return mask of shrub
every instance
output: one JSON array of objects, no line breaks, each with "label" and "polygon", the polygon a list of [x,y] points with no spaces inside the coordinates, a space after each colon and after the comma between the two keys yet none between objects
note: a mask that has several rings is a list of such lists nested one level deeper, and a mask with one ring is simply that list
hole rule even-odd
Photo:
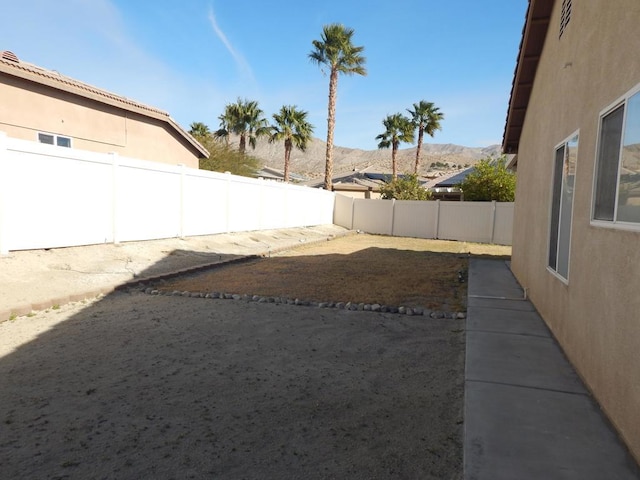
[{"label": "shrub", "polygon": [[396,179],[389,182],[380,188],[381,194],[381,198],[386,199],[409,200],[429,200],[431,197],[431,192],[420,185],[416,174],[405,174],[404,176],[400,176]]},{"label": "shrub", "polygon": [[514,173],[507,170],[506,165],[506,156],[497,158],[489,157],[478,162],[460,185],[465,201],[486,201],[513,202],[515,198],[516,177]]},{"label": "shrub", "polygon": [[209,157],[204,159],[200,159],[199,168],[203,170],[207,170],[219,172],[229,172],[236,175],[251,177],[255,177],[259,166],[259,161],[254,157],[241,153],[221,142],[214,139],[210,136],[203,138],[197,138],[209,152]]}]

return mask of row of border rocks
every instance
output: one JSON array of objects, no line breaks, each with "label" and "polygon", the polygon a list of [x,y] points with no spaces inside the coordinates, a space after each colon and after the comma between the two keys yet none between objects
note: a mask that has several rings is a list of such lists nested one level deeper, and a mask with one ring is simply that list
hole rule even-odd
[{"label": "row of border rocks", "polygon": [[443,319],[466,319],[466,312],[452,312],[426,309],[421,307],[393,306],[378,304],[359,303],[351,302],[319,302],[283,297],[269,297],[245,294],[244,295],[221,292],[211,292],[207,293],[199,292],[180,291],[176,290],[172,291],[158,289],[150,287],[143,287],[140,291],[149,295],[174,296],[198,298],[232,300],[249,302],[282,304],[357,311],[367,311],[385,313],[389,313],[412,316],[426,316],[432,318]]}]

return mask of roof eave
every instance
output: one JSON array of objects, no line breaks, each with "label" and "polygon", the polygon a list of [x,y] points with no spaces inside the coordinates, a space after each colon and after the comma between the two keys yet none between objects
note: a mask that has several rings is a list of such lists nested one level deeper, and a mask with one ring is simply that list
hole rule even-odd
[{"label": "roof eave", "polygon": [[514,154],[518,152],[520,138],[539,61],[544,45],[555,0],[530,0],[526,15],[513,80],[503,138],[502,151],[507,154]]}]

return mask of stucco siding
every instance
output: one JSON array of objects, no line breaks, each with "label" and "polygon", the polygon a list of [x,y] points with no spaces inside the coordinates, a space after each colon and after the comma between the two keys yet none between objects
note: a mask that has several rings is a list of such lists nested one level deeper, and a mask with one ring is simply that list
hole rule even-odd
[{"label": "stucco siding", "polygon": [[[636,60],[640,47],[640,30],[637,26],[640,15],[640,3],[636,0],[593,0],[589,2],[574,2],[570,22],[560,39],[559,32],[561,2],[556,2],[538,68],[518,150],[518,180],[516,196],[513,242],[513,271],[577,369],[629,446],[636,458],[640,459],[640,321],[640,232],[591,225],[591,210],[600,112],[640,83],[640,63]],[[579,132],[578,158],[575,175],[574,201],[568,281],[563,281],[547,269],[550,216],[552,197],[554,150],[574,132]]]},{"label": "stucco siding", "polygon": [[170,128],[168,124],[157,119],[145,116],[24,79],[0,73],[0,130],[6,131],[9,136],[25,140],[36,141],[38,132],[43,132],[66,136],[72,138],[72,147],[102,153],[115,152],[120,155],[171,164],[184,164],[193,168],[198,168],[198,153],[196,149]]}]

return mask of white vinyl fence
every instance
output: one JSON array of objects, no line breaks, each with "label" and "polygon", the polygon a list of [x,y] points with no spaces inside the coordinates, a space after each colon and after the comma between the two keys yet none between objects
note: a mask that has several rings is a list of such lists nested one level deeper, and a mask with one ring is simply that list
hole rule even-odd
[{"label": "white vinyl fence", "polygon": [[335,193],[322,190],[128,158],[42,144],[9,138],[0,131],[0,255],[12,250],[47,248],[213,234],[232,232],[331,224],[333,220]]},{"label": "white vinyl fence", "polygon": [[408,237],[451,240],[508,245],[512,244],[513,203],[440,201],[409,201],[366,199],[358,199],[337,194],[336,198],[334,218],[334,223],[340,226],[369,233]]}]

